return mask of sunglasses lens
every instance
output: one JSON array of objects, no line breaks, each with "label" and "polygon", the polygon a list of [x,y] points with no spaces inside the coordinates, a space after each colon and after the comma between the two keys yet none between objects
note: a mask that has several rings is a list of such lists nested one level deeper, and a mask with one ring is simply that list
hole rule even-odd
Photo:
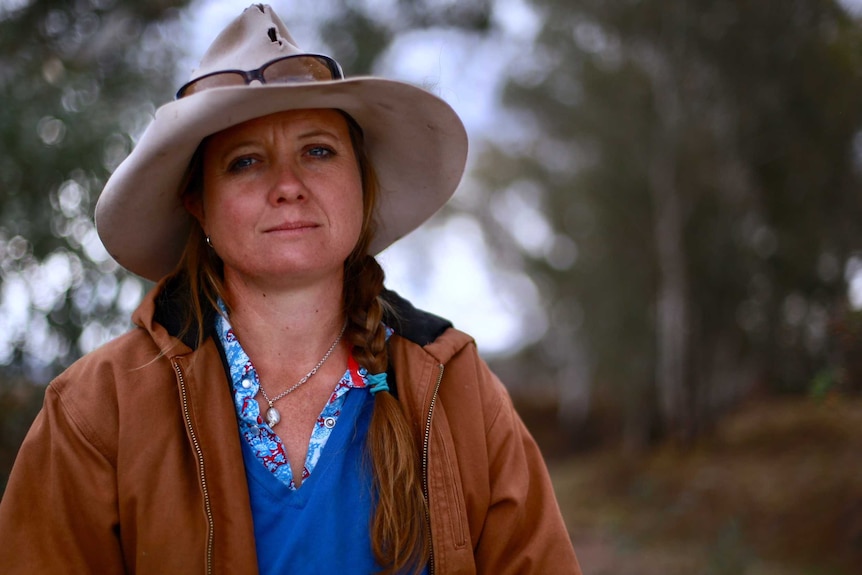
[{"label": "sunglasses lens", "polygon": [[197,79],[190,82],[179,91],[178,97],[185,97],[210,88],[232,86],[241,86],[246,84],[246,80],[241,73],[228,71],[214,73]]},{"label": "sunglasses lens", "polygon": [[328,57],[316,55],[294,55],[285,57],[269,62],[260,69],[247,72],[232,70],[212,73],[192,81],[181,88],[176,95],[178,99],[212,88],[235,86],[243,86],[255,80],[262,80],[262,83],[284,83],[324,81],[342,79],[343,74],[338,64]]},{"label": "sunglasses lens", "polygon": [[328,59],[320,56],[307,56],[303,55],[284,58],[273,62],[267,65],[262,72],[266,83],[281,83],[323,81],[341,78],[341,74],[334,62],[330,63]]}]

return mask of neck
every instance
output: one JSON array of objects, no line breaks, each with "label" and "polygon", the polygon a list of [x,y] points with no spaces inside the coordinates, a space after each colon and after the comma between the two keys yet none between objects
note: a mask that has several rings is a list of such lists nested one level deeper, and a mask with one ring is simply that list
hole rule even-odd
[{"label": "neck", "polygon": [[287,361],[301,370],[306,365],[314,365],[334,341],[341,329],[344,321],[342,280],[340,276],[327,282],[277,291],[262,290],[254,286],[225,277],[227,304],[230,310],[230,322],[244,349],[256,364],[260,361]]}]

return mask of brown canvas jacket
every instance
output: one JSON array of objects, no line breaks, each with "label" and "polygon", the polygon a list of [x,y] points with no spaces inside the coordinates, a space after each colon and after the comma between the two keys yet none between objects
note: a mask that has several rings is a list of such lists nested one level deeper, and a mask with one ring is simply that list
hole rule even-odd
[{"label": "brown canvas jacket", "polygon": [[[79,360],[48,386],[43,407],[22,446],[0,506],[0,572],[7,574],[204,574],[257,575],[252,521],[235,414],[221,357],[212,338],[194,351],[153,320],[159,285],[133,316],[138,328]],[[433,574],[576,574],[580,571],[538,449],[515,412],[506,391],[477,354],[472,338],[450,327],[424,347],[397,335],[390,339],[390,356],[397,380],[399,398],[415,429],[417,448],[422,450],[433,548]]]}]

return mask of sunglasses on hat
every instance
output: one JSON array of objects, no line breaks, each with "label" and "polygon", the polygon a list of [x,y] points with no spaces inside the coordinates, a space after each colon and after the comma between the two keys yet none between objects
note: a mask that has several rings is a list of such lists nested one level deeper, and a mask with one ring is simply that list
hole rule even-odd
[{"label": "sunglasses on hat", "polygon": [[344,78],[343,72],[339,64],[333,59],[327,56],[311,54],[295,54],[270,61],[257,69],[248,71],[238,70],[228,70],[213,72],[192,80],[181,87],[176,94],[176,99],[180,99],[210,88],[247,85],[256,80],[262,84],[275,83],[286,83],[337,80]]}]

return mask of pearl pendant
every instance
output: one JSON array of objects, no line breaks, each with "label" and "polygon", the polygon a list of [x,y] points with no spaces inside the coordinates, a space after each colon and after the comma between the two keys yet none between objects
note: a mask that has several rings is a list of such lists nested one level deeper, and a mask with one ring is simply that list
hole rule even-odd
[{"label": "pearl pendant", "polygon": [[281,421],[280,412],[274,407],[270,407],[265,413],[267,424],[271,427],[273,427]]}]

